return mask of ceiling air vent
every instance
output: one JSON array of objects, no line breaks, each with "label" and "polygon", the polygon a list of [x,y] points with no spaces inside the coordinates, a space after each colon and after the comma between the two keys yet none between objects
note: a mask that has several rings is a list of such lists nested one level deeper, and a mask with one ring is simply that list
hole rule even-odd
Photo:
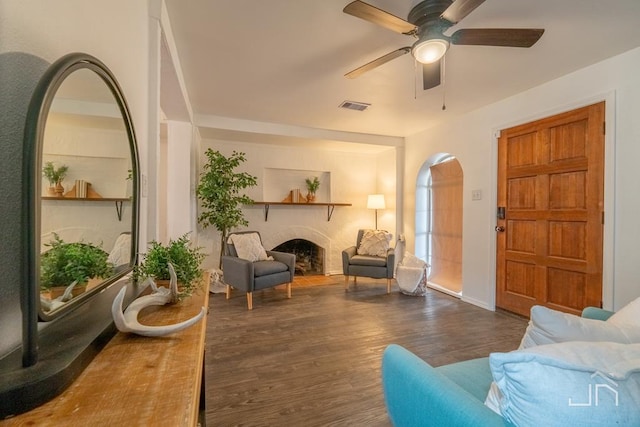
[{"label": "ceiling air vent", "polygon": [[371,104],[359,102],[349,101],[344,101],[343,103],[338,106],[342,108],[359,111],[363,111],[367,109]]}]

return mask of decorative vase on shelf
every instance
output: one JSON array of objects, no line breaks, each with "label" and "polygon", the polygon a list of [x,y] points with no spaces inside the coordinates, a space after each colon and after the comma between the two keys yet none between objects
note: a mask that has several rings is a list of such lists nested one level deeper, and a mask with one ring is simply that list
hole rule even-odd
[{"label": "decorative vase on shelf", "polygon": [[310,203],[314,202],[316,198],[316,194],[314,193],[308,192],[306,198],[308,203]]},{"label": "decorative vase on shelf", "polygon": [[56,184],[55,189],[55,195],[58,197],[63,197],[64,193],[64,188],[59,180]]},{"label": "decorative vase on shelf", "polygon": [[47,196],[53,197],[57,195],[56,194],[55,185],[52,185],[47,188]]}]

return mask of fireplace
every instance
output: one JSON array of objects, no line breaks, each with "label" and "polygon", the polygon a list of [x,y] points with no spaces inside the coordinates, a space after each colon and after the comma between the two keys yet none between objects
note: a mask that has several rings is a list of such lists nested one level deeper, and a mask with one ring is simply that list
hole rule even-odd
[{"label": "fireplace", "polygon": [[311,275],[320,275],[324,274],[324,249],[314,243],[304,239],[291,239],[277,246],[272,250],[281,252],[294,253],[296,256],[296,261],[295,274],[308,276]]}]

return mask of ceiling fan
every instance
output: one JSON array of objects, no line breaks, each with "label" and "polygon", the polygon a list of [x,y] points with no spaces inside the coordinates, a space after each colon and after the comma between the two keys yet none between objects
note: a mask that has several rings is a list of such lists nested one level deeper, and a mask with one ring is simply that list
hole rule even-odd
[{"label": "ceiling fan", "polygon": [[406,21],[383,10],[362,1],[356,0],[344,7],[343,12],[381,26],[395,32],[411,36],[417,39],[413,45],[400,48],[376,59],[345,74],[346,78],[356,78],[362,74],[410,52],[416,60],[423,65],[423,86],[425,91],[441,84],[441,61],[451,44],[458,45],[502,46],[527,48],[533,46],[544,33],[544,29],[461,29],[448,36],[443,34],[447,29],[456,24],[482,4],[486,0],[424,0],[412,8]]}]

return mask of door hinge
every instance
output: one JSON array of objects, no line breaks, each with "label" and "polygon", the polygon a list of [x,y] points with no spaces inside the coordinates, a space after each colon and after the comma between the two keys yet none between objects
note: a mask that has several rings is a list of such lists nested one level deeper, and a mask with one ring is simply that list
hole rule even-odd
[{"label": "door hinge", "polygon": [[603,121],[603,135],[606,135],[606,121]]},{"label": "door hinge", "polygon": [[603,211],[601,214],[601,224],[605,224],[605,214]]}]

